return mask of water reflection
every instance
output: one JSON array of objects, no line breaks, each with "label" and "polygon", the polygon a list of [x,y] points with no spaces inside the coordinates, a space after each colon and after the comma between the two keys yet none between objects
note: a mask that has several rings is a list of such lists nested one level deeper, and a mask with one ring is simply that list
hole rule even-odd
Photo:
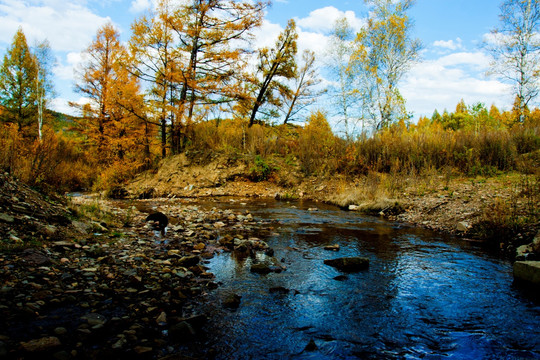
[{"label": "water reflection", "polygon": [[[307,211],[313,204],[297,204],[295,208],[285,203],[270,202],[261,207],[255,203],[247,206],[256,218],[279,221],[274,230],[276,234],[265,239],[275,251],[275,255],[289,270],[278,274],[260,275],[248,272],[252,259],[223,253],[217,256],[210,263],[211,270],[222,284],[212,295],[214,302],[233,292],[242,296],[241,306],[235,312],[218,307],[212,309],[207,347],[215,349],[219,359],[266,359],[287,358],[346,359],[350,358],[377,359],[425,358],[430,359],[452,358],[457,359],[540,359],[540,309],[512,286],[511,266],[508,262],[492,257],[474,245],[455,239],[441,237],[429,232],[402,226],[317,204],[319,211]],[[370,269],[335,280],[342,273],[322,263],[327,258],[358,255],[370,258]],[[340,244],[340,252],[324,251],[324,245]],[[317,346],[315,351],[303,351],[312,338]],[[276,288],[282,291],[269,291]]]}]

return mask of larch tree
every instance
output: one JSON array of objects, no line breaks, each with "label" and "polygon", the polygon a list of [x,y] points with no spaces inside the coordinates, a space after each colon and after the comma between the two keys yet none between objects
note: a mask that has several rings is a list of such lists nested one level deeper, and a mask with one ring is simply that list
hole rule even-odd
[{"label": "larch tree", "polygon": [[538,96],[540,89],[539,85],[540,71],[540,3],[536,0],[507,0],[501,5],[500,22],[500,27],[492,31],[489,40],[484,43],[493,57],[489,73],[498,75],[513,85],[516,100],[515,107],[518,120],[523,123],[530,102]]},{"label": "larch tree", "polygon": [[[136,106],[139,101],[138,92],[138,84],[134,76],[128,72],[124,64],[127,58],[127,51],[121,43],[118,31],[109,23],[99,29],[95,39],[85,52],[84,60],[79,73],[79,78],[75,88],[90,101],[86,104],[71,104],[80,110],[83,115],[80,126],[80,131],[85,135],[90,146],[95,147],[97,159],[100,163],[109,165],[116,161],[125,161],[128,151],[135,151],[134,145],[140,143],[144,126],[140,120],[126,109]],[[136,104],[127,105],[130,101]]]},{"label": "larch tree", "polygon": [[[183,72],[183,64],[180,60],[180,55],[176,47],[173,31],[169,19],[172,5],[169,0],[160,0],[154,13],[147,14],[136,20],[131,26],[132,36],[129,41],[129,50],[131,59],[129,65],[132,73],[145,83],[146,94],[144,101],[152,119],[151,123],[159,126],[161,138],[161,152],[163,158],[167,155],[167,144],[168,128],[176,128],[176,118],[175,107],[177,103],[180,79]],[[179,139],[170,139],[174,144]]]},{"label": "larch tree", "polygon": [[356,87],[360,92],[360,97],[363,111],[373,123],[376,130],[381,129],[396,121],[408,118],[405,106],[405,102],[398,88],[400,81],[412,65],[418,60],[421,47],[420,41],[411,37],[412,22],[407,13],[414,2],[413,0],[365,0],[371,9],[367,24],[357,35],[355,42],[355,48],[350,69],[358,83]]},{"label": "larch tree", "polygon": [[279,36],[274,47],[261,49],[258,54],[259,60],[257,70],[257,76],[253,87],[255,96],[253,101],[249,123],[249,128],[254,124],[259,111],[264,104],[276,106],[281,106],[281,99],[291,91],[284,81],[292,79],[296,76],[297,68],[295,57],[297,52],[297,34],[295,21],[291,19],[285,29]]},{"label": "larch tree", "polygon": [[194,110],[197,105],[209,107],[227,102],[234,101],[242,91],[238,86],[239,79],[247,62],[246,55],[250,53],[248,45],[252,37],[252,30],[261,25],[268,2],[209,0],[192,0],[178,9],[170,18],[171,25],[180,41],[179,48],[184,54],[187,63],[182,74],[179,102],[180,109],[179,114],[184,117],[183,125],[188,126],[193,122]]},{"label": "larch tree", "polygon": [[[26,134],[36,134],[28,127],[36,121],[38,91],[40,86],[38,78],[38,62],[28,46],[25,35],[21,27],[19,28],[14,36],[12,44],[5,54],[2,65],[0,68],[0,103],[4,109],[1,118],[2,122],[13,123],[17,125],[19,132]],[[39,127],[35,125],[35,130]]]}]

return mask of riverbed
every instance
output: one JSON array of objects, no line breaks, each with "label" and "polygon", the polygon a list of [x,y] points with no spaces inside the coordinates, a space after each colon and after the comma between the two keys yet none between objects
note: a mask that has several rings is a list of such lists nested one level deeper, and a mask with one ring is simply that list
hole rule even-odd
[{"label": "riverbed", "polygon": [[[354,359],[540,359],[540,306],[535,295],[514,285],[511,263],[492,254],[477,243],[346,211],[319,203],[263,201],[248,202],[226,201],[221,203],[211,202],[201,205],[249,211],[255,218],[272,224],[272,232],[264,238],[285,271],[263,275],[250,272],[250,264],[267,255],[245,256],[225,252],[218,254],[207,264],[220,286],[207,297],[202,307],[210,318],[206,327],[208,336],[203,347],[219,359]],[[359,255],[370,259],[370,269],[356,273],[343,273],[322,263],[326,259]],[[218,305],[233,293],[241,297],[238,309],[231,309]],[[339,251],[324,250],[325,246],[339,245]]]}]

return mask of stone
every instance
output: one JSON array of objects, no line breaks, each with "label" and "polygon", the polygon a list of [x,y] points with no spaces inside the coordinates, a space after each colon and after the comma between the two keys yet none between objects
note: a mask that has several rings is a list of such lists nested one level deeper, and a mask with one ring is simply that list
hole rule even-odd
[{"label": "stone", "polygon": [[177,264],[179,265],[177,266],[188,267],[194,266],[198,264],[200,260],[200,257],[196,255],[191,255],[193,256],[186,256],[179,259]]},{"label": "stone", "polygon": [[72,359],[72,358],[71,354],[66,351],[59,351],[53,354],[53,358],[56,360],[67,360]]},{"label": "stone", "polygon": [[41,266],[46,265],[51,263],[51,259],[47,256],[39,251],[34,249],[25,249],[22,254],[24,259],[29,265],[36,266]]},{"label": "stone", "polygon": [[286,288],[281,286],[276,286],[278,287],[273,287],[269,289],[270,294],[271,293],[287,294],[291,291],[290,290]]},{"label": "stone", "polygon": [[156,323],[161,326],[165,326],[167,323],[167,316],[165,312],[161,312],[161,313],[156,319]]},{"label": "stone", "polygon": [[532,284],[536,285],[540,285],[540,261],[516,261],[513,266],[513,273],[515,280]]},{"label": "stone", "polygon": [[4,213],[0,213],[0,221],[2,221],[8,223],[12,223],[16,220],[13,217],[9,215]]},{"label": "stone", "polygon": [[3,358],[7,356],[8,350],[7,346],[6,346],[5,342],[0,340],[0,358]]},{"label": "stone", "polygon": [[171,337],[172,338],[178,341],[184,341],[188,340],[193,337],[196,333],[192,326],[186,321],[182,321],[178,323],[173,325],[169,328],[169,333]]},{"label": "stone", "polygon": [[67,334],[68,331],[67,330],[65,327],[58,327],[54,329],[54,333],[57,335],[63,335]]},{"label": "stone", "polygon": [[352,211],[356,211],[359,210],[359,206],[357,205],[349,205],[348,210]]},{"label": "stone", "polygon": [[324,250],[335,251],[339,251],[340,249],[340,245],[338,244],[332,244],[334,245],[330,245],[324,246]]},{"label": "stone", "polygon": [[107,321],[106,317],[100,314],[96,313],[89,313],[80,318],[86,320],[91,327],[95,326],[104,325]]},{"label": "stone", "polygon": [[304,349],[304,351],[309,352],[317,351],[318,347],[313,339],[311,339]]},{"label": "stone", "polygon": [[49,337],[45,337],[38,339],[34,339],[27,342],[21,342],[22,349],[28,352],[32,353],[43,352],[51,350],[62,345],[60,341],[57,337],[51,336]]},{"label": "stone", "polygon": [[341,271],[348,272],[356,272],[368,269],[369,267],[369,259],[361,257],[348,257],[346,258],[341,258],[326,260],[324,260],[324,264],[331,266]]},{"label": "stone", "polygon": [[241,296],[237,294],[230,294],[224,299],[223,304],[225,307],[233,309],[237,309],[239,307],[241,300]]},{"label": "stone", "polygon": [[465,232],[470,228],[470,224],[468,222],[462,221],[457,224],[456,229],[461,232]]},{"label": "stone", "polygon": [[255,263],[257,264],[252,264],[250,270],[251,272],[261,274],[268,274],[272,272],[273,270],[269,264],[261,263]]},{"label": "stone", "polygon": [[134,349],[137,354],[143,354],[151,352],[153,349],[152,347],[138,346],[137,345]]}]

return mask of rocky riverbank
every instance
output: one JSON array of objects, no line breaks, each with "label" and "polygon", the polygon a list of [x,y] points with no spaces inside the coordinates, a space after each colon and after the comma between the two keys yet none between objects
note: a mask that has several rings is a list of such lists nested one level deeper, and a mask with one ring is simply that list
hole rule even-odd
[{"label": "rocky riverbank", "polygon": [[[472,236],[476,225],[485,220],[488,215],[504,211],[506,203],[518,214],[530,210],[536,196],[531,187],[521,186],[515,174],[489,179],[466,179],[456,177],[443,182],[437,177],[403,182],[391,193],[379,194],[381,178],[304,178],[296,174],[280,174],[273,181],[252,182],[248,180],[249,169],[240,165],[230,167],[214,163],[194,165],[179,157],[162,166],[158,172],[141,174],[133,183],[113,193],[137,201],[132,203],[78,196],[70,199],[50,199],[4,175],[0,176],[0,230],[2,250],[0,256],[0,356],[10,359],[29,358],[81,359],[112,358],[182,358],[180,354],[197,354],[196,346],[204,335],[200,330],[207,318],[197,305],[202,297],[217,286],[205,263],[215,252],[236,250],[248,256],[262,251],[271,256],[271,250],[256,236],[272,231],[272,224],[255,221],[250,213],[190,205],[189,200],[221,198],[225,196],[275,198],[288,200],[305,199],[334,203],[348,209],[366,210],[396,220],[467,237]],[[162,211],[170,217],[169,232],[164,236],[150,227],[144,220],[151,211]],[[516,241],[501,243],[500,248],[511,254],[516,245],[528,244],[538,229],[538,224],[532,224]],[[279,262],[258,265],[252,271],[281,271]],[[230,299],[223,299],[221,306],[232,309]],[[525,254],[530,260],[538,255]]]},{"label": "rocky riverbank", "polygon": [[[251,214],[213,208],[204,209],[171,201],[162,202],[159,209],[153,209],[153,203],[139,202],[139,207],[121,206],[117,203],[80,196],[71,201],[70,208],[79,209],[91,207],[122,221],[110,223],[78,218],[64,205],[43,199],[41,195],[4,176],[2,182],[4,200],[1,211],[2,251],[0,255],[0,357],[9,359],[36,358],[70,359],[125,358],[183,358],[181,354],[198,352],[193,345],[205,335],[199,331],[207,318],[197,305],[200,298],[217,286],[204,263],[218,251],[268,251],[266,244],[253,236],[271,225],[254,221]],[[147,211],[160,210],[168,214],[171,222],[168,233],[164,236],[145,222]],[[41,226],[49,229],[51,233],[31,232]],[[20,212],[23,207],[28,211]]]}]

